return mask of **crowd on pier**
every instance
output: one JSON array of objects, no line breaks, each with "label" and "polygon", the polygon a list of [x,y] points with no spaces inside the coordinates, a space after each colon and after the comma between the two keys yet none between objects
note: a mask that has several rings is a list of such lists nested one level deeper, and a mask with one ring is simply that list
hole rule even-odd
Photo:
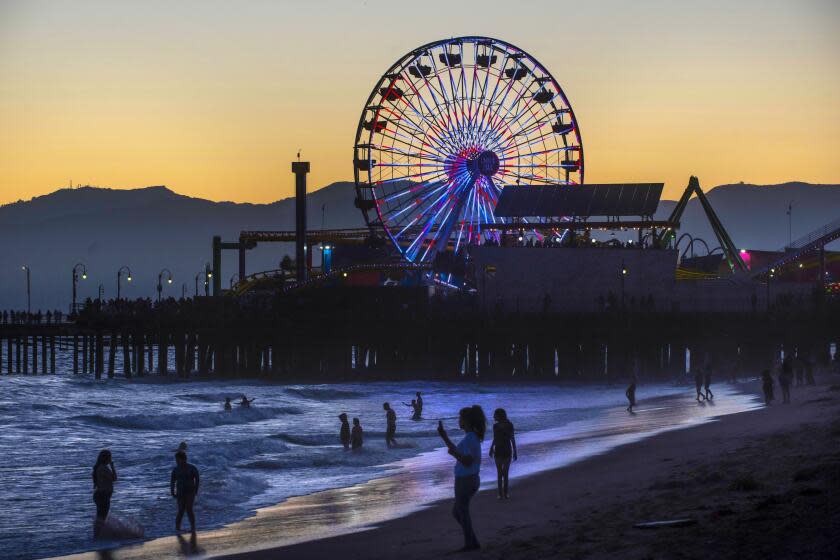
[{"label": "crowd on pier", "polygon": [[59,324],[69,317],[59,310],[48,310],[44,313],[40,310],[32,312],[9,310],[3,310],[0,314],[0,324]]}]

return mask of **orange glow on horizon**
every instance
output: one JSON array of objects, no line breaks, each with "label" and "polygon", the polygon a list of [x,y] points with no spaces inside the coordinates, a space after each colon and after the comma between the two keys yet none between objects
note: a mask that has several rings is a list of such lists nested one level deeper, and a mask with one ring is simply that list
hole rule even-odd
[{"label": "orange glow on horizon", "polygon": [[276,2],[147,2],[135,4],[94,0],[42,2],[37,0],[5,2],[0,13],[0,204],[45,194],[70,183],[125,188],[162,184],[181,194],[217,200],[266,203],[293,195],[293,178],[288,166],[300,147],[304,159],[312,162],[311,189],[352,179],[352,144],[362,106],[379,76],[401,55],[424,43],[449,36],[476,34],[498,37],[528,51],[552,73],[565,90],[580,123],[585,153],[587,182],[665,181],[665,198],[677,198],[693,173],[705,188],[739,181],[766,184],[795,180],[840,184],[840,32],[840,7],[834,2],[715,2],[695,6],[652,0],[629,4],[615,0],[560,9],[556,2],[542,1],[524,5],[488,0],[486,11],[434,0],[413,8],[375,0],[356,5],[334,1],[307,4]]}]

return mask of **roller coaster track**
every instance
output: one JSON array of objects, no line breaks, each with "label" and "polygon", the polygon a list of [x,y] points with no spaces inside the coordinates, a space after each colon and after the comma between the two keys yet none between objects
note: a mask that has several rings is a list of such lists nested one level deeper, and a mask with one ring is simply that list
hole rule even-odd
[{"label": "roller coaster track", "polygon": [[781,257],[759,269],[751,272],[751,276],[755,278],[764,276],[773,269],[777,269],[801,259],[813,251],[820,249],[829,243],[840,238],[840,218],[835,220],[819,228],[796,240],[787,246],[779,250],[784,253]]}]

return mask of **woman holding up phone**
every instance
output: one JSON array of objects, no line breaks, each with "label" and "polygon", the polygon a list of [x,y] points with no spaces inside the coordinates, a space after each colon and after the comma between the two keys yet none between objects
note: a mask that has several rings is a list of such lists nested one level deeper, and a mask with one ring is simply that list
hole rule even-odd
[{"label": "woman holding up phone", "polygon": [[465,543],[461,551],[475,550],[481,548],[473,530],[469,507],[472,497],[477,493],[480,484],[481,442],[484,438],[486,430],[486,418],[481,406],[475,406],[462,408],[459,414],[459,427],[465,432],[465,436],[457,445],[452,442],[448,436],[442,422],[439,421],[437,431],[448,448],[449,452],[456,460],[454,468],[455,479],[453,515],[463,530]]}]

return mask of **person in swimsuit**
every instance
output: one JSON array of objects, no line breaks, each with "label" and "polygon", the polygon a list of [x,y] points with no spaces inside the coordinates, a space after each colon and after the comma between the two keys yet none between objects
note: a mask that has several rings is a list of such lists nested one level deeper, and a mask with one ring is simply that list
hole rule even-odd
[{"label": "person in swimsuit", "polygon": [[350,427],[346,413],[341,413],[338,417],[341,423],[340,432],[340,440],[345,450],[350,449],[351,437],[351,433]]},{"label": "person in swimsuit", "polygon": [[224,405],[224,410],[229,412],[232,411],[232,406],[231,399],[230,397],[226,397]]},{"label": "person in swimsuit", "polygon": [[110,504],[113,491],[113,484],[117,479],[117,473],[112,458],[111,451],[104,449],[99,452],[92,474],[94,488],[93,499],[96,506],[96,518],[94,526],[94,538],[98,537],[99,533],[107,518],[110,508]]},{"label": "person in swimsuit", "polygon": [[247,408],[249,408],[251,404],[256,399],[250,399],[250,400],[244,395],[243,394],[240,403],[239,401],[240,406]]},{"label": "person in swimsuit", "polygon": [[186,511],[191,527],[191,533],[195,533],[196,522],[193,507],[194,501],[198,491],[200,482],[198,469],[193,465],[187,462],[187,454],[183,451],[178,451],[175,455],[176,465],[171,474],[170,489],[171,495],[177,499],[178,509],[176,517],[176,531],[180,533],[182,519]]},{"label": "person in swimsuit", "polygon": [[353,451],[360,450],[363,445],[363,432],[362,428],[360,424],[359,418],[353,418],[353,426],[351,434],[351,448]]},{"label": "person in swimsuit", "polygon": [[418,391],[416,394],[417,412],[417,416],[420,417],[422,416],[423,404],[423,400],[420,392]]},{"label": "person in swimsuit", "polygon": [[495,459],[497,471],[498,499],[509,499],[509,469],[512,461],[518,460],[515,438],[514,425],[509,421],[505,409],[499,408],[494,411],[493,439],[488,456]]},{"label": "person in swimsuit", "polygon": [[390,406],[388,402],[384,402],[383,408],[386,412],[386,435],[385,433],[386,446],[389,448],[393,447],[397,445],[395,438],[396,428],[396,414]]},{"label": "person in swimsuit", "polygon": [[469,509],[471,500],[478,490],[480,485],[481,443],[484,437],[486,429],[486,418],[480,405],[460,409],[459,418],[459,427],[465,431],[465,436],[456,446],[449,438],[441,420],[437,429],[439,435],[456,461],[454,468],[455,475],[453,516],[462,528],[464,536],[464,547],[459,551],[467,551],[480,549],[480,545],[474,532]]}]

